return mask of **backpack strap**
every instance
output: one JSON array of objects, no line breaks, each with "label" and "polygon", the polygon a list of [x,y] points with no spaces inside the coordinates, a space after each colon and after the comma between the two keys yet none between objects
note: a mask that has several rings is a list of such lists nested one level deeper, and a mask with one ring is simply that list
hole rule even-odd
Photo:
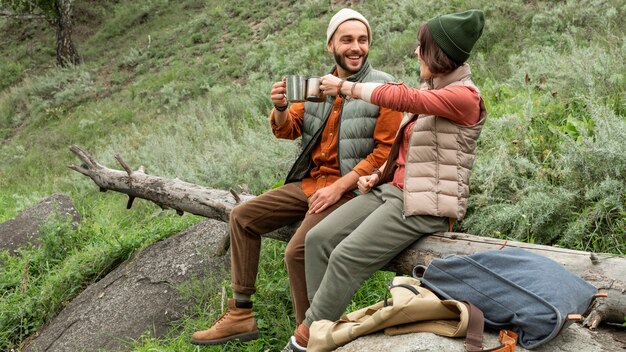
[{"label": "backpack strap", "polygon": [[[467,352],[514,352],[515,350],[517,339],[517,335],[515,332],[508,330],[501,330],[499,334],[499,340],[502,345],[488,349],[483,348],[484,316],[481,310],[469,302],[463,301],[462,303],[468,307],[469,317],[468,327],[466,335],[465,344]],[[387,294],[393,287],[401,287],[409,290],[416,295],[420,294],[413,286],[405,284],[393,284],[393,280],[389,286],[384,298],[384,307],[388,306]]]},{"label": "backpack strap", "polygon": [[466,350],[469,352],[514,352],[516,347],[517,335],[515,332],[508,330],[501,330],[499,334],[499,340],[502,345],[488,349],[483,348],[484,315],[481,310],[470,303],[466,301],[462,302],[468,306],[469,314],[469,321],[465,344]]},{"label": "backpack strap", "polygon": [[472,352],[483,351],[483,342],[484,320],[484,316],[481,310],[476,307],[472,304],[468,302],[464,301],[463,303],[468,307],[469,313],[469,321],[468,328],[466,336],[465,345],[467,351]]},{"label": "backpack strap", "polygon": [[398,287],[402,287],[409,290],[416,295],[420,295],[419,294],[418,290],[414,287],[410,285],[406,284],[393,284],[393,279],[392,281],[389,285],[384,297],[384,302],[383,306],[386,307],[389,305],[388,302],[388,294],[391,290],[393,288]]},{"label": "backpack strap", "polygon": [[501,352],[514,352],[515,350],[518,335],[514,332],[509,330],[501,330],[499,334],[499,340],[502,345],[495,348],[494,349],[484,350],[486,352],[490,351]]}]

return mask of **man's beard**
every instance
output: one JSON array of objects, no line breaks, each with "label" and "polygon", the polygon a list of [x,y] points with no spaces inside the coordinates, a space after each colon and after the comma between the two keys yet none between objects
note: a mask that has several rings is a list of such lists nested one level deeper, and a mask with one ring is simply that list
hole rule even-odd
[{"label": "man's beard", "polygon": [[360,66],[356,69],[352,69],[347,65],[345,56],[347,56],[351,55],[349,54],[351,53],[346,53],[346,55],[342,55],[337,53],[333,48],[333,54],[336,62],[338,66],[339,66],[346,71],[352,74],[354,74],[360,71],[367,59],[368,55],[368,53],[362,56],[362,58]]}]

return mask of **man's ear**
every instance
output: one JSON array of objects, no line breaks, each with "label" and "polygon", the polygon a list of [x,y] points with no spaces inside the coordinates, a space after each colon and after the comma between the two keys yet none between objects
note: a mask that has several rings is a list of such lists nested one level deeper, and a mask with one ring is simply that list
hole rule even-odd
[{"label": "man's ear", "polygon": [[328,52],[333,53],[333,46],[332,41],[333,43],[332,37],[331,39],[327,44],[327,48]]}]

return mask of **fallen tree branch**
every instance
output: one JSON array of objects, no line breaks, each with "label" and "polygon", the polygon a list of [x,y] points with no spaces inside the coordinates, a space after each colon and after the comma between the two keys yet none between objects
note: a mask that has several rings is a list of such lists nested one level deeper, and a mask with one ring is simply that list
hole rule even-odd
[{"label": "fallen tree branch", "polygon": [[[410,274],[414,266],[420,264],[429,264],[433,259],[452,254],[468,255],[481,251],[501,248],[506,246],[525,249],[550,258],[560,263],[569,270],[577,274],[601,290],[609,293],[609,297],[597,299],[597,304],[583,323],[593,329],[603,321],[623,324],[626,313],[626,258],[608,254],[594,253],[477,236],[461,233],[446,233],[433,234],[422,238],[406,249],[390,262],[384,269],[401,274]],[[227,221],[231,210],[237,204],[255,197],[248,194],[237,194],[232,191],[212,189],[174,179],[167,179],[146,174],[141,166],[137,172],[132,170],[119,156],[115,157],[126,171],[113,170],[100,165],[87,153],[78,147],[73,145],[70,149],[84,163],[80,166],[71,165],[70,168],[92,179],[103,191],[111,190],[129,195],[128,209],[132,203],[133,198],[142,198],[155,203],[162,207],[175,209],[179,214],[187,212],[213,219]],[[294,224],[264,235],[264,237],[288,242],[299,224]]]}]

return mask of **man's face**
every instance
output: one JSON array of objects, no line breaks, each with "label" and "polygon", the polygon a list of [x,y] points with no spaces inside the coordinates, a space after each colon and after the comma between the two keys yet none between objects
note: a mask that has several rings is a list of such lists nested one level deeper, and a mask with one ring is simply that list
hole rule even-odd
[{"label": "man's face", "polygon": [[346,77],[358,72],[362,67],[367,58],[369,47],[369,40],[367,28],[363,22],[356,20],[349,20],[344,22],[339,26],[328,44],[328,50],[333,54],[338,67],[338,73],[340,77]]}]

